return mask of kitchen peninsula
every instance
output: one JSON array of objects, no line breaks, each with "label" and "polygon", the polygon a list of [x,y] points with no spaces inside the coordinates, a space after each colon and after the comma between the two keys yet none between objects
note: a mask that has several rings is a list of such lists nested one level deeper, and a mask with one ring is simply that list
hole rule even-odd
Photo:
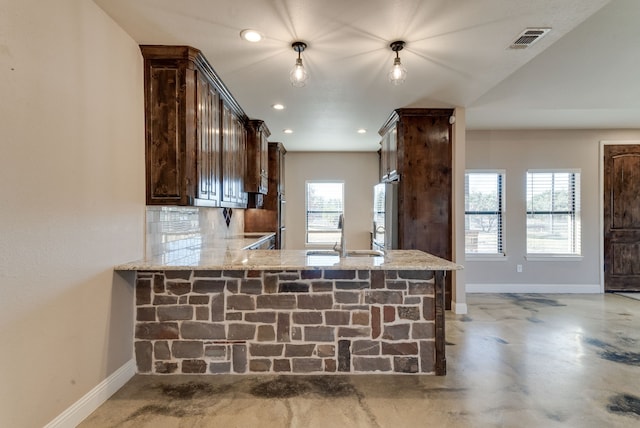
[{"label": "kitchen peninsula", "polygon": [[139,373],[167,374],[174,373],[291,373],[302,374],[337,373],[446,374],[444,331],[444,279],[446,271],[461,269],[459,265],[417,250],[391,250],[380,256],[357,256],[341,258],[335,255],[299,250],[240,250],[213,248],[194,248],[174,259],[161,255],[149,259],[117,266],[115,271],[136,271],[135,285],[136,291],[135,353]]}]

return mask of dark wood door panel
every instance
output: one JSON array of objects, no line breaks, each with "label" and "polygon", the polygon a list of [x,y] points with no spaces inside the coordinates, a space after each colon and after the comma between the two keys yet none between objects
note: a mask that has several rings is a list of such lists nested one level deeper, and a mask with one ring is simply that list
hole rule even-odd
[{"label": "dark wood door panel", "polygon": [[640,276],[640,260],[637,256],[640,252],[640,245],[637,241],[632,243],[616,243],[612,245],[612,255],[611,274],[615,276],[627,275],[634,276]]},{"label": "dark wood door panel", "polygon": [[177,67],[167,67],[162,66],[151,68],[150,74],[149,109],[152,118],[164,118],[164,120],[150,120],[148,126],[148,133],[147,167],[150,172],[150,181],[148,182],[150,199],[174,199],[178,200],[181,198],[180,165],[182,153],[180,151],[179,122],[180,73]]},{"label": "dark wood door panel", "polygon": [[611,193],[611,203],[612,207],[611,226],[612,229],[640,230],[640,155],[636,154],[621,154],[613,156],[611,160],[612,164],[610,178],[612,182]]},{"label": "dark wood door panel", "polygon": [[640,145],[604,145],[604,239],[605,291],[640,291]]}]

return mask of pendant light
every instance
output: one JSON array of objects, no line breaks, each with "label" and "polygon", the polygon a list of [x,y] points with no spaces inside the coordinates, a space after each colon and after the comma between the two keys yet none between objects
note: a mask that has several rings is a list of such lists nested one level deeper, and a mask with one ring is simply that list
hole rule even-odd
[{"label": "pendant light", "polygon": [[395,41],[390,44],[390,47],[396,54],[392,68],[388,75],[389,81],[395,85],[399,85],[403,83],[406,79],[407,71],[402,64],[400,60],[398,52],[404,48],[405,42],[403,41]]},{"label": "pendant light", "polygon": [[293,87],[301,87],[305,86],[308,78],[308,74],[303,65],[302,60],[300,55],[307,47],[306,43],[298,41],[291,44],[294,51],[298,52],[298,56],[294,66],[290,73],[290,81]]}]

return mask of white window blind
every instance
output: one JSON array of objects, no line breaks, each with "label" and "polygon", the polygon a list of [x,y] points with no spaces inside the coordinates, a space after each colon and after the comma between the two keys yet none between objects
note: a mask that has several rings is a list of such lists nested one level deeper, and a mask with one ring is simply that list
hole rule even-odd
[{"label": "white window blind", "polygon": [[581,255],[580,190],[580,172],[575,170],[545,171],[532,170],[527,172],[527,254],[560,255]]},{"label": "white window blind", "polygon": [[504,255],[504,233],[504,171],[468,171],[465,175],[465,253],[470,254]]},{"label": "white window blind", "polygon": [[340,241],[340,230],[338,227],[339,216],[344,212],[344,182],[310,182],[306,182],[306,244],[332,244]]}]

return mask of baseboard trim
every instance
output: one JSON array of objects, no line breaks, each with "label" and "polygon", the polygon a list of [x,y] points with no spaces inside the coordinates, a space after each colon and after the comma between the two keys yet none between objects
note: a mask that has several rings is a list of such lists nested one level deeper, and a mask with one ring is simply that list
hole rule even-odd
[{"label": "baseboard trim", "polygon": [[468,310],[467,304],[465,303],[458,303],[454,301],[452,301],[452,312],[456,314],[467,314]]},{"label": "baseboard trim", "polygon": [[466,293],[537,293],[560,294],[570,294],[574,293],[587,294],[597,294],[602,293],[600,284],[474,284],[466,283]]},{"label": "baseboard trim", "polygon": [[75,427],[100,406],[129,380],[136,374],[136,364],[134,359],[131,359],[63,412],[43,428],[70,428]]}]

